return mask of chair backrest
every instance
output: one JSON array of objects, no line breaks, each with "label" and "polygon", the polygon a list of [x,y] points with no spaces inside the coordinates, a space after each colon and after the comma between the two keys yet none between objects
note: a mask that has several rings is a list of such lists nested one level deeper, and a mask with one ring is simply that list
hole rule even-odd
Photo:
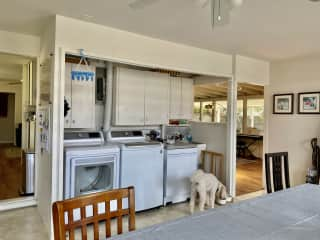
[{"label": "chair backrest", "polygon": [[[93,224],[94,240],[99,240],[99,222],[105,221],[106,238],[111,236],[111,218],[117,218],[117,233],[120,234],[123,232],[122,221],[123,216],[128,215],[129,231],[135,230],[135,205],[134,188],[130,187],[126,188],[91,194],[56,202],[52,205],[53,214],[54,234],[55,240],[66,240],[66,234],[69,233],[69,240],[75,240],[75,230],[81,227],[81,232],[82,240],[87,240],[87,226]],[[74,209],[80,209],[80,220],[74,220]],[[128,209],[122,209],[122,200],[126,198],[128,199]],[[98,212],[98,204],[102,204],[101,203],[105,205],[105,210],[102,214]],[[110,209],[110,202],[115,200],[117,203],[117,210]],[[87,216],[86,210],[87,206],[92,207],[92,216]]]},{"label": "chair backrest", "polygon": [[201,155],[201,157],[200,168],[207,172],[214,174],[219,179],[221,179],[223,170],[224,162],[224,155],[220,153],[215,152],[206,150],[202,150]]},{"label": "chair backrest", "polygon": [[279,153],[266,153],[265,156],[265,168],[266,182],[267,192],[270,193],[284,189],[284,184],[286,188],[290,188],[289,170],[288,157],[288,152],[281,152]]}]

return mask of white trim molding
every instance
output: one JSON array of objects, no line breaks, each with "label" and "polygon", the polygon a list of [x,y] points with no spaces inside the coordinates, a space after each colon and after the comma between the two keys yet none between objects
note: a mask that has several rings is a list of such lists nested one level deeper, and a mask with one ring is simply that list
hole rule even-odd
[{"label": "white trim molding", "polygon": [[37,205],[37,201],[35,200],[33,196],[30,197],[13,199],[7,200],[9,201],[4,200],[0,201],[0,212],[3,211],[12,210],[14,209],[28,207],[35,206]]},{"label": "white trim molding", "polygon": [[227,153],[226,160],[226,184],[228,188],[229,194],[235,198],[236,192],[236,152],[237,130],[237,123],[236,119],[237,115],[237,83],[234,77],[228,80],[228,99],[227,132],[227,148],[226,155]]}]

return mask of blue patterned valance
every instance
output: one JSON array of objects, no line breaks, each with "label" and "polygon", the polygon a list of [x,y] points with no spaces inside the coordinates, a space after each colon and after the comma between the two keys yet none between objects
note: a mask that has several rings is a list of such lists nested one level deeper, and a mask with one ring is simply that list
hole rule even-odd
[{"label": "blue patterned valance", "polygon": [[72,80],[85,81],[93,81],[94,79],[94,78],[95,73],[94,72],[80,71],[71,71],[71,78]]}]

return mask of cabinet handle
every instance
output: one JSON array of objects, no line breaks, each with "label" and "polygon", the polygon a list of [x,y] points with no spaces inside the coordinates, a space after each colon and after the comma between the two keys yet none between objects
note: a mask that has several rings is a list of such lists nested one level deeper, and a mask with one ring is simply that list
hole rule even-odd
[{"label": "cabinet handle", "polygon": [[75,123],[75,120],[72,120],[72,123]]},{"label": "cabinet handle", "polygon": [[69,120],[66,120],[66,123],[69,123]]}]

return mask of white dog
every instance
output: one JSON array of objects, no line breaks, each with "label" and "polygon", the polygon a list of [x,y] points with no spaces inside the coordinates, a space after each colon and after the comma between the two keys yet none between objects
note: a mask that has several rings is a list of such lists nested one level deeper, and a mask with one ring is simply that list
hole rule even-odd
[{"label": "white dog", "polygon": [[212,174],[206,173],[202,170],[198,170],[194,172],[191,178],[191,187],[190,210],[192,214],[194,212],[195,200],[198,192],[200,198],[199,207],[202,212],[206,202],[209,207],[213,208],[217,197],[217,200],[222,200],[222,202],[231,201],[230,197],[228,197],[225,186]]}]

